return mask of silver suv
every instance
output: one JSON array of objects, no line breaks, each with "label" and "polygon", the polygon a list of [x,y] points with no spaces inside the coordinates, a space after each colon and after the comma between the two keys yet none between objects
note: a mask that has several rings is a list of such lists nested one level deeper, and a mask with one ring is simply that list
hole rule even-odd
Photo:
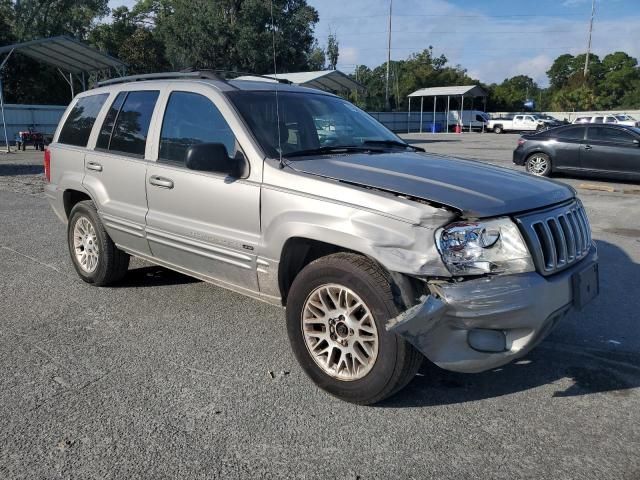
[{"label": "silver suv", "polygon": [[269,81],[224,80],[206,72],[125,78],[82,93],[70,104],[45,155],[46,193],[56,214],[68,225],[67,242],[74,267],[82,280],[102,287],[125,276],[131,255],[286,308],[287,330],[292,348],[303,369],[320,387],[344,400],[364,404],[376,403],[402,389],[416,373],[424,356],[442,368],[459,372],[477,372],[495,368],[529,352],[571,308],[580,309],[598,294],[597,256],[586,214],[573,189],[563,184],[480,163],[428,154],[406,143],[349,102],[328,93]]}]

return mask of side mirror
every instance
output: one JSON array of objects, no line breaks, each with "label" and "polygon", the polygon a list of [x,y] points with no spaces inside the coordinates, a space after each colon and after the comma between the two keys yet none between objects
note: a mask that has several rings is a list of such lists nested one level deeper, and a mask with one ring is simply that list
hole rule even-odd
[{"label": "side mirror", "polygon": [[636,139],[634,139],[633,142],[635,146],[640,147],[640,140]]},{"label": "side mirror", "polygon": [[220,173],[236,178],[244,176],[247,166],[246,160],[240,152],[235,158],[230,158],[224,144],[220,143],[201,143],[190,146],[186,153],[185,166],[191,170]]}]

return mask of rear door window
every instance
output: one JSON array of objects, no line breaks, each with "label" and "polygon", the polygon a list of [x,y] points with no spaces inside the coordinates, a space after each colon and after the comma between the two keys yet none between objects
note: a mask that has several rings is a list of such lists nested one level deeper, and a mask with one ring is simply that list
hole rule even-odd
[{"label": "rear door window", "polygon": [[593,122],[594,123],[604,123],[604,117],[594,117]]},{"label": "rear door window", "polygon": [[631,134],[619,128],[595,127],[590,127],[588,131],[588,140],[612,143],[632,144],[635,137]]},{"label": "rear door window", "polygon": [[236,151],[236,144],[235,137],[223,116],[211,100],[202,95],[196,93],[175,91],[171,93],[165,110],[160,139],[159,162],[163,163],[184,164],[187,150],[192,145],[202,143],[220,143],[224,144],[230,157],[234,156]]},{"label": "rear door window", "polygon": [[104,121],[97,141],[96,148],[108,150],[115,122],[119,112],[123,104],[127,94],[127,92],[120,92],[117,96],[110,108]]},{"label": "rear door window", "polygon": [[83,147],[87,146],[88,140],[97,116],[102,108],[109,95],[105,93],[80,98],[70,112],[59,135],[58,141],[59,143]]},{"label": "rear door window", "polygon": [[[145,152],[147,137],[151,119],[159,95],[159,91],[132,91],[127,93],[122,106],[117,113],[110,140],[108,144],[108,150],[129,155],[143,157]],[[106,118],[102,130],[108,130],[108,122],[109,118]],[[105,140],[103,139],[100,145],[104,145]],[[108,117],[113,113],[109,112]],[[117,97],[114,105],[118,101]]]},{"label": "rear door window", "polygon": [[580,141],[584,139],[585,131],[585,127],[578,126],[580,127],[573,127],[562,129],[555,134],[560,139],[567,140]]}]

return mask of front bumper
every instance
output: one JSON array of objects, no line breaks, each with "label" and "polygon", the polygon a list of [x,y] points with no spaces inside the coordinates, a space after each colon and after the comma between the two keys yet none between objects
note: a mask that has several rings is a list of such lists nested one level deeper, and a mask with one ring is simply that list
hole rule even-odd
[{"label": "front bumper", "polygon": [[[588,265],[597,262],[597,249],[593,245],[587,256],[573,267],[549,277],[544,277],[535,272],[482,278],[453,283],[428,283],[430,293],[423,302],[388,322],[387,329],[404,337],[423,353],[432,362],[447,370],[470,373],[483,371],[498,367],[524,355],[534,348],[573,307],[573,276]],[[504,348],[498,351],[494,348],[496,336],[502,339]]]}]

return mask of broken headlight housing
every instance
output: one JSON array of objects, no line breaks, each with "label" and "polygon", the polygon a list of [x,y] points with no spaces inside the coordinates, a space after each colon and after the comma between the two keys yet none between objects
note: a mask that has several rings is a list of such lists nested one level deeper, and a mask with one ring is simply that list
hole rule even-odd
[{"label": "broken headlight housing", "polygon": [[515,223],[506,217],[486,221],[470,222],[457,222],[450,224],[436,232],[436,243],[443,260],[450,272],[454,275],[513,274],[534,271],[535,269],[530,253]]}]

